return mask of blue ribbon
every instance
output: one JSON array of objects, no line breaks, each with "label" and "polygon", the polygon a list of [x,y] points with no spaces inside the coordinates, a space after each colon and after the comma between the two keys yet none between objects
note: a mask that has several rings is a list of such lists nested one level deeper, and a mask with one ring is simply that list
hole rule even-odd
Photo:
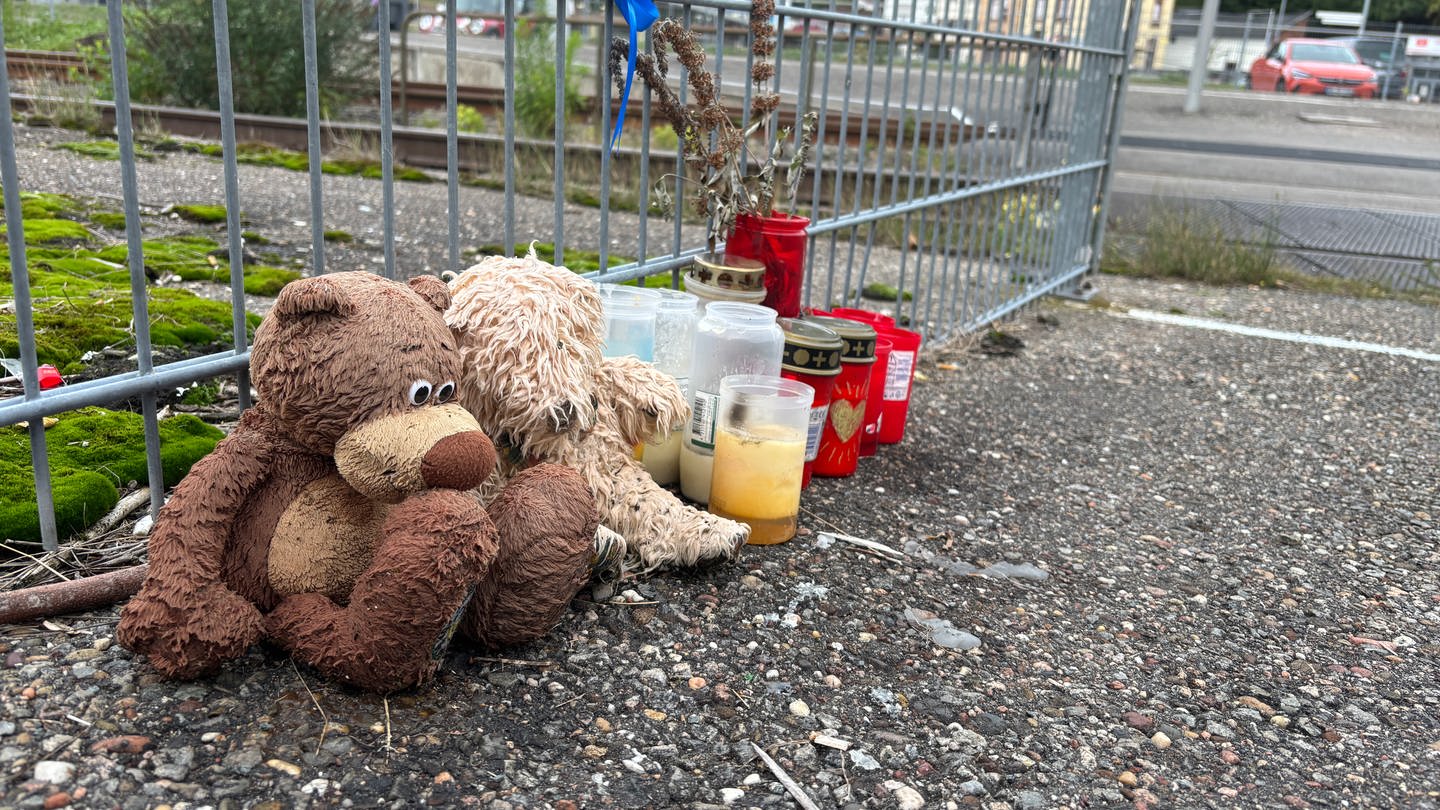
[{"label": "blue ribbon", "polygon": [[638,49],[638,33],[649,28],[659,17],[658,10],[653,0],[615,0],[615,4],[626,22],[629,30],[629,48],[624,89],[620,102],[610,146],[613,151],[617,143],[624,121],[636,65]]}]

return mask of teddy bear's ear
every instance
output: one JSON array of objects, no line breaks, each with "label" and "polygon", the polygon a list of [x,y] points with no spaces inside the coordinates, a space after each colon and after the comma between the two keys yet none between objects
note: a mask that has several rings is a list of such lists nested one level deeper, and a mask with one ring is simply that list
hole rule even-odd
[{"label": "teddy bear's ear", "polygon": [[439,278],[432,276],[420,276],[409,279],[409,287],[428,302],[438,311],[443,314],[449,307],[451,299],[447,284]]},{"label": "teddy bear's ear", "polygon": [[356,312],[356,307],[342,286],[330,277],[320,276],[297,280],[283,287],[276,299],[271,311],[274,316],[286,319],[292,319],[314,314],[326,314],[340,316],[350,316]]}]

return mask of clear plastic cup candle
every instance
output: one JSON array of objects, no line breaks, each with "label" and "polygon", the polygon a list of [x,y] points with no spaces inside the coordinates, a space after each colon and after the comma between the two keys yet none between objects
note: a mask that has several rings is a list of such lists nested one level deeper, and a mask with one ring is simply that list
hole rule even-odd
[{"label": "clear plastic cup candle", "polygon": [[758,545],[777,544],[793,538],[797,528],[810,407],[815,393],[811,385],[770,375],[732,375],[722,379],[710,489],[709,510],[717,515],[747,523],[751,528],[749,543]]},{"label": "clear plastic cup candle", "polygon": [[604,357],[632,355],[648,362],[654,360],[656,319],[661,300],[660,294],[654,290],[613,284],[598,284],[598,288],[602,302],[605,320]]}]

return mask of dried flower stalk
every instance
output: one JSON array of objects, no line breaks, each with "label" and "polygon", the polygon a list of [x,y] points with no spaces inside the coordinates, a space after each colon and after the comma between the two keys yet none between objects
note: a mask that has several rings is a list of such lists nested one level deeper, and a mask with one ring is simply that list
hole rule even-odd
[{"label": "dried flower stalk", "polygon": [[[789,129],[780,132],[766,151],[758,173],[743,176],[739,166],[750,138],[763,129],[768,136],[771,113],[778,109],[780,98],[767,84],[775,75],[769,57],[775,52],[775,31],[770,19],[774,12],[774,0],[753,0],[750,13],[750,30],[753,42],[751,122],[742,129],[734,124],[720,102],[716,76],[705,68],[706,55],[696,35],[676,20],[664,17],[651,27],[649,41],[654,52],[637,55],[636,72],[651,90],[653,100],[678,137],[685,170],[696,179],[693,211],[710,219],[707,240],[712,251],[720,238],[729,234],[740,212],[770,217],[774,208],[776,166],[783,160]],[[797,148],[787,168],[786,189],[792,205],[817,135],[816,114],[805,115]],[[694,96],[693,104],[683,105],[667,82],[669,56],[671,52],[686,70],[686,80]],[[623,88],[623,67],[628,57],[629,42],[618,37],[612,41],[609,53],[611,72],[618,90]],[[662,179],[655,190],[656,200],[668,208],[672,202]]]}]

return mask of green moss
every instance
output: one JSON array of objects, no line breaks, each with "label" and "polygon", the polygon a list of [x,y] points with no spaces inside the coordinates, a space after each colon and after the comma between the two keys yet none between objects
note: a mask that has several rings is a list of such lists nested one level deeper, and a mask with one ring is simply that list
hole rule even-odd
[{"label": "green moss", "polygon": [[220,388],[217,382],[209,382],[196,385],[187,390],[181,400],[183,404],[193,406],[204,406],[213,404],[217,399]]},{"label": "green moss", "polygon": [[[214,269],[207,256],[219,249],[219,243],[207,237],[195,235],[185,235],[141,242],[146,270],[156,276],[172,273],[186,280],[209,278]],[[125,266],[128,261],[128,244],[118,244],[103,249],[97,254],[100,258]]]},{"label": "green moss", "polygon": [[[128,272],[121,266],[84,254],[36,259],[32,264],[30,276],[37,349],[40,362],[53,364],[65,375],[83,371],[83,354],[110,346],[133,347],[134,341]],[[226,303],[204,299],[186,290],[159,288],[150,290],[149,316],[152,344],[163,346],[192,346],[203,349],[228,342],[231,331],[231,309]],[[0,356],[18,357],[19,348],[14,312],[0,312]],[[0,276],[0,298],[14,296],[8,268]],[[259,322],[258,316],[250,316],[251,327]]]},{"label": "green moss", "polygon": [[23,223],[24,237],[27,245],[38,245],[62,243],[81,243],[89,241],[92,233],[80,223],[66,219],[31,219],[27,217]]},{"label": "green moss", "polygon": [[[56,144],[54,148],[71,151],[87,157],[111,160],[118,160],[120,156],[120,147],[117,141],[105,140],[101,141],[89,141],[67,142]],[[136,147],[134,151],[135,158],[143,160],[154,160],[155,154],[143,148]]]},{"label": "green moss", "polygon": [[182,204],[173,206],[171,210],[182,218],[189,221],[206,224],[222,223],[226,221],[227,215],[227,207],[220,205]]},{"label": "green moss", "polygon": [[[307,153],[287,150],[269,144],[253,143],[236,144],[236,161],[240,163],[278,167],[298,171],[309,171],[309,158]],[[321,171],[326,174],[379,178],[383,175],[379,160],[328,160],[322,162]],[[395,179],[419,182],[431,182],[432,178],[422,170],[411,167],[394,165],[393,172]],[[223,147],[217,144],[185,144],[186,149],[212,157],[223,157]]]},{"label": "green moss", "polygon": [[[564,266],[574,272],[582,274],[598,271],[600,267],[600,258],[598,252],[571,248],[566,248],[563,253]],[[554,263],[555,252],[553,243],[535,242],[534,248],[538,258],[548,263]],[[486,244],[471,251],[475,256],[507,255],[500,244]],[[607,267],[613,267],[634,262],[634,258],[610,253],[607,257]],[[524,253],[530,249],[530,245],[517,245],[517,252]],[[668,286],[668,276],[665,276],[666,282],[663,286]]]},{"label": "green moss", "polygon": [[[25,220],[73,216],[84,207],[73,199],[64,195],[39,192],[29,192],[21,191],[20,195],[22,215]],[[4,210],[3,199],[0,199],[0,211]]]},{"label": "green moss", "polygon": [[255,231],[242,231],[242,237],[248,244],[255,245],[267,245],[272,244],[272,240]]},{"label": "green moss", "polygon": [[244,289],[247,294],[271,297],[275,296],[285,285],[300,278],[302,274],[297,271],[261,265],[247,267],[245,272]]},{"label": "green moss", "polygon": [[[861,292],[862,297],[869,300],[886,301],[895,301],[900,300],[901,293],[896,287],[878,282],[873,282],[866,285]],[[911,292],[905,291],[903,295],[903,301],[909,301],[914,300]]]},{"label": "green moss", "polygon": [[124,230],[126,223],[126,218],[123,213],[115,212],[95,212],[89,215],[90,220],[95,224],[110,230]]},{"label": "green moss", "polygon": [[355,237],[347,231],[341,230],[325,230],[324,235],[325,241],[339,243],[354,243]]},{"label": "green moss", "polygon": [[[63,537],[84,529],[115,505],[119,487],[131,481],[145,481],[147,474],[142,415],[88,408],[59,415],[59,422],[46,432],[58,531]],[[0,534],[13,541],[36,543],[40,536],[27,430],[13,427],[0,430]],[[224,433],[192,416],[182,415],[160,421],[161,461],[165,486],[175,486],[195,462],[213,450]]]}]

